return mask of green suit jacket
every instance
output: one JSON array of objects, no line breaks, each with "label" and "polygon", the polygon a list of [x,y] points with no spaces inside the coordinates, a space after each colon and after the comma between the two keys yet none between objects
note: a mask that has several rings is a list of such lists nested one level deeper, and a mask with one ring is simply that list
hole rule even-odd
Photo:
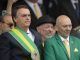
[{"label": "green suit jacket", "polygon": [[69,40],[70,48],[70,59],[68,56],[67,51],[62,41],[58,35],[56,33],[55,36],[49,39],[45,42],[44,51],[45,49],[44,54],[44,60],[80,60],[80,39],[76,38],[77,37],[70,36]]}]

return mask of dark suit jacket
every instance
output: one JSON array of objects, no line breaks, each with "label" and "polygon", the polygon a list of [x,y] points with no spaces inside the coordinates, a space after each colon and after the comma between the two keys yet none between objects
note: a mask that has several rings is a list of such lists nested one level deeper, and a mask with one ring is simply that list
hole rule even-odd
[{"label": "dark suit jacket", "polygon": [[[23,0],[21,0],[17,1],[17,2],[13,4],[13,8],[14,7],[18,5],[26,5],[29,9],[31,13],[31,17],[32,21],[31,22],[31,26],[30,27],[34,29],[36,29],[36,24],[35,26],[36,21],[38,21],[37,17],[36,16],[30,6]],[[43,16],[46,14],[45,11],[44,7],[43,7],[40,5],[39,5],[41,9]]]},{"label": "dark suit jacket", "polygon": [[[79,25],[80,25],[80,15],[79,16],[78,18],[76,11],[74,10],[76,9],[74,9],[72,4],[70,0],[62,0],[64,1],[60,0],[51,0],[47,1],[45,0],[44,1],[49,3],[47,4],[46,2],[45,5],[48,5],[46,7],[48,11],[48,14],[53,17],[56,18],[58,16],[63,14],[68,15],[71,19],[73,26],[73,28]],[[49,9],[49,5],[50,3],[48,2],[52,2],[51,7]],[[79,7],[80,9],[80,0],[79,1]],[[78,13],[80,14],[80,12]],[[79,10],[79,11],[80,11],[80,10]]]},{"label": "dark suit jacket", "polygon": [[6,10],[7,4],[7,0],[0,0],[0,16],[2,16],[2,11],[5,10]]},{"label": "dark suit jacket", "polygon": [[57,13],[56,15],[58,8],[58,1],[56,0],[43,0],[43,5],[45,9],[47,14],[51,16],[51,17],[56,19],[57,15],[56,17]]},{"label": "dark suit jacket", "polygon": [[[64,0],[63,2],[62,0],[59,0],[59,11],[60,13],[59,14],[65,14],[68,15],[71,19],[73,25],[73,28],[77,26],[80,25],[80,15],[79,15],[79,17],[77,16],[76,10],[74,9],[70,0]],[[80,1],[78,0],[79,1],[79,7],[80,7]],[[80,12],[80,9],[79,12]],[[79,14],[80,14],[80,13]]]},{"label": "dark suit jacket", "polygon": [[68,56],[67,51],[60,37],[56,34],[55,36],[47,40],[47,42],[45,42],[44,50],[45,48],[44,60],[80,60],[80,48],[79,43],[80,45],[80,39],[76,38],[77,37],[70,36],[69,40],[70,38],[69,42],[70,46],[70,59]]},{"label": "dark suit jacket", "polygon": [[[16,38],[14,38],[7,32],[5,33],[3,33],[0,37],[0,60],[31,60],[31,54],[22,47],[15,39]],[[35,42],[36,45],[40,50],[39,46],[40,48],[40,42],[41,38],[40,38],[39,34],[32,30],[30,31],[34,34],[35,38],[34,42]]]}]

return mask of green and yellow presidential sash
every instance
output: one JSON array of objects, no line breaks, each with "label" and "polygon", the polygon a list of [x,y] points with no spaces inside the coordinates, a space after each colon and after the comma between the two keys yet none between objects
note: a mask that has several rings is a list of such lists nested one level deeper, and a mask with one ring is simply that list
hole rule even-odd
[{"label": "green and yellow presidential sash", "polygon": [[9,32],[17,41],[18,41],[21,46],[29,52],[31,53],[31,56],[33,60],[35,59],[36,60],[35,58],[37,55],[37,60],[40,60],[40,57],[39,52],[35,44],[29,37],[26,33],[25,31],[18,27],[14,28]]}]

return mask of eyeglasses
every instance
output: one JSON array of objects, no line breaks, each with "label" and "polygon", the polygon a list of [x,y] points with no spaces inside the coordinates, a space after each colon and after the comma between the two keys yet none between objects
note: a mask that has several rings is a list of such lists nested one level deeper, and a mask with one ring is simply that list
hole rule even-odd
[{"label": "eyeglasses", "polygon": [[13,23],[7,23],[8,26],[11,27],[13,26]]},{"label": "eyeglasses", "polygon": [[4,22],[2,22],[6,24],[11,28],[14,24],[13,23],[9,23]]}]

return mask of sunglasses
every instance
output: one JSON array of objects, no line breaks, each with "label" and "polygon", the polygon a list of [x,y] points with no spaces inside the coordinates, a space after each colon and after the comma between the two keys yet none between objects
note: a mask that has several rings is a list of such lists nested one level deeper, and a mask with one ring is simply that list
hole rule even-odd
[{"label": "sunglasses", "polygon": [[8,26],[11,27],[13,26],[13,23],[7,23]]},{"label": "sunglasses", "polygon": [[2,22],[6,24],[11,28],[14,24],[13,23],[9,23],[4,22]]}]

